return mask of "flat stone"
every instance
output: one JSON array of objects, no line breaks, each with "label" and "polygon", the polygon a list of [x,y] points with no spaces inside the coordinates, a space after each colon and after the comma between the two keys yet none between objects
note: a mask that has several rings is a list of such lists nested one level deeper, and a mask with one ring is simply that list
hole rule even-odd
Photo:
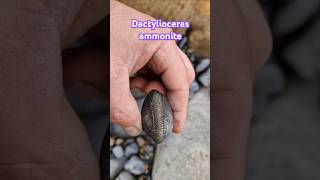
[{"label": "flat stone", "polygon": [[152,174],[153,180],[175,180],[179,179],[188,180],[210,180],[210,106],[209,88],[204,88],[195,94],[194,98],[190,100],[188,110],[188,118],[184,129],[182,133],[178,135],[174,134],[170,135],[166,140],[157,146],[154,164]]},{"label": "flat stone", "polygon": [[114,147],[113,146],[112,151],[116,158],[122,158],[124,155],[124,151],[122,147],[123,146],[118,145]]},{"label": "flat stone", "polygon": [[210,83],[210,69],[208,69],[198,77],[198,81],[205,87],[209,87]]},{"label": "flat stone", "polygon": [[208,67],[209,69],[210,63],[210,59],[203,59],[203,61],[202,59],[196,67],[195,70],[196,74],[200,73],[207,69]]},{"label": "flat stone", "polygon": [[125,169],[126,170],[135,175],[139,175],[143,173],[145,169],[145,167],[144,163],[140,158],[136,156],[132,156],[129,161],[127,161],[124,167]]},{"label": "flat stone", "polygon": [[121,170],[122,170],[126,160],[126,158],[124,157],[119,159],[111,158],[110,161],[110,178],[113,179],[118,175]]},{"label": "flat stone", "polygon": [[122,172],[121,172],[115,180],[134,180],[137,178],[135,178],[128,172],[124,171]]},{"label": "flat stone", "polygon": [[134,142],[132,143],[131,143],[128,145],[127,146],[125,149],[125,156],[128,157],[132,155],[137,154],[139,151],[139,146]]}]

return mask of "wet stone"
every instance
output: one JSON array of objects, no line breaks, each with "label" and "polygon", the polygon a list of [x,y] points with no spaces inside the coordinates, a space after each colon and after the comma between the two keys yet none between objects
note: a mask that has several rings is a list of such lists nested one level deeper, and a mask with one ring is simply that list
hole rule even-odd
[{"label": "wet stone", "polygon": [[144,163],[141,159],[136,156],[132,156],[128,162],[127,161],[124,167],[125,169],[126,170],[135,175],[140,175],[145,171],[145,167]]}]

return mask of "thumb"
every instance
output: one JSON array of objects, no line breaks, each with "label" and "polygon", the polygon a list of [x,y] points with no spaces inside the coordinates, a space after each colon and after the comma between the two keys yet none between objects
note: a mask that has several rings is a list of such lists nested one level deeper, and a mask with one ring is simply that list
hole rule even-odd
[{"label": "thumb", "polygon": [[137,136],[141,131],[141,115],[137,103],[131,93],[130,88],[129,73],[127,67],[123,66],[116,65],[111,63],[110,66],[111,73],[110,71],[110,118],[111,122],[120,126],[123,127],[127,134],[131,136]]}]

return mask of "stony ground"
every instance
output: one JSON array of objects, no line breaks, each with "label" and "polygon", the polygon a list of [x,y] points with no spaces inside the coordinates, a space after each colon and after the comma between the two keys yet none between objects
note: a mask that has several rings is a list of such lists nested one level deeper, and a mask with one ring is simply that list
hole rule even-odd
[{"label": "stony ground", "polygon": [[309,180],[320,179],[320,145],[319,141],[320,135],[320,53],[320,1],[316,0],[305,1],[303,0],[283,1],[271,0],[261,0],[262,3],[270,22],[270,25],[274,35],[274,51],[267,65],[259,72],[255,86],[254,115],[250,140],[249,149],[247,180],[267,180],[271,179],[276,180]]}]

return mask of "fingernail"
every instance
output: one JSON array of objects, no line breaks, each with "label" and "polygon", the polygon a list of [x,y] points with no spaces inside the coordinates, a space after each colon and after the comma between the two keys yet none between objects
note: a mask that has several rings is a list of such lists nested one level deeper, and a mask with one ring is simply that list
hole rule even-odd
[{"label": "fingernail", "polygon": [[125,130],[125,132],[130,136],[136,136],[140,134],[140,130],[138,128],[134,127],[127,127],[123,129]]}]

